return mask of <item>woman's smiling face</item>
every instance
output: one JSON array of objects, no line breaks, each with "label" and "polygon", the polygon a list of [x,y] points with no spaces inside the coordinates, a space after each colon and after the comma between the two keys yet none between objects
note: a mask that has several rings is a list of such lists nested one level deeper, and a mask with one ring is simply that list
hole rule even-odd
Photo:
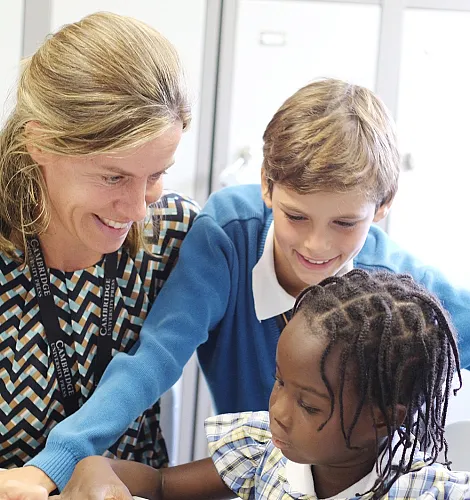
[{"label": "woman's smiling face", "polygon": [[145,218],[148,205],[158,200],[162,192],[162,177],[166,170],[172,165],[175,152],[181,138],[182,130],[181,122],[177,122],[160,136],[142,145],[114,154],[103,154],[87,157],[71,157],[40,153],[31,155],[41,167],[47,188],[51,210],[51,221],[47,231],[53,238],[67,243],[72,252],[80,252],[97,261],[102,255],[113,252],[121,247],[133,223]]}]

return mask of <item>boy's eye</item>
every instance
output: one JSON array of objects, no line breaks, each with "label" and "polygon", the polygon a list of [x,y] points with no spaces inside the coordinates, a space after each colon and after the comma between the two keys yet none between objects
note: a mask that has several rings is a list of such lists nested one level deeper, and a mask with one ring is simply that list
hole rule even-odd
[{"label": "boy's eye", "polygon": [[301,406],[308,414],[312,415],[318,413],[319,411],[317,408],[311,407],[305,404],[304,402],[300,401],[299,402],[299,406]]},{"label": "boy's eye", "polygon": [[103,176],[103,178],[107,184],[111,185],[115,185],[119,183],[123,178],[123,176]]},{"label": "boy's eye", "polygon": [[344,221],[338,220],[334,223],[341,227],[350,228],[356,226],[357,222],[355,221]]},{"label": "boy's eye", "polygon": [[303,216],[299,215],[288,214],[290,213],[285,212],[285,215],[289,220],[294,221],[302,221],[307,219]]}]

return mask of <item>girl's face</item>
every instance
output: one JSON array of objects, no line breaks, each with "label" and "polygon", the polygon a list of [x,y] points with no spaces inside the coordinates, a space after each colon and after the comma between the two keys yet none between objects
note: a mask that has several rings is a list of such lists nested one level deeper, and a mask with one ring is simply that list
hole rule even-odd
[{"label": "girl's face", "polygon": [[[338,349],[333,348],[327,359],[325,370],[325,374],[335,395],[335,405],[333,414],[327,424],[319,431],[319,427],[328,419],[330,412],[330,397],[321,375],[320,362],[327,343],[322,336],[313,336],[304,316],[301,312],[294,316],[281,335],[277,350],[276,380],[270,397],[270,424],[274,443],[289,460],[303,464],[311,464],[329,470],[329,474],[345,474],[347,469],[366,468],[366,474],[376,460],[376,435],[370,408],[365,405],[358,419],[352,435],[351,444],[355,449],[348,449],[341,428],[339,395],[340,383],[340,357]],[[343,399],[344,428],[348,429],[353,419],[358,403],[358,396],[353,383],[346,381]]]},{"label": "girl's face", "polygon": [[60,156],[39,152],[32,153],[33,157],[41,167],[49,195],[52,217],[47,233],[75,253],[83,256],[84,260],[96,261],[104,254],[111,253],[121,247],[133,223],[145,218],[148,205],[158,200],[161,195],[163,174],[172,164],[174,155],[182,134],[182,124],[177,122],[163,134],[141,146],[128,149],[119,153],[101,154],[88,157],[74,157]]}]

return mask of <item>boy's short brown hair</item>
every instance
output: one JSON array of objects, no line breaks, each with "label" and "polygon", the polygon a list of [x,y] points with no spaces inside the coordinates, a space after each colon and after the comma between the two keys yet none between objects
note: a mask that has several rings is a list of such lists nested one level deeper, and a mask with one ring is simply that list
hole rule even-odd
[{"label": "boy's short brown hair", "polygon": [[304,194],[320,191],[344,192],[354,189],[361,189],[368,198],[379,206],[392,200],[397,190],[400,165],[393,120],[383,102],[369,89],[334,79],[322,79],[309,84],[288,98],[270,121],[263,136],[264,171],[270,195],[274,184],[278,183],[299,193]]}]

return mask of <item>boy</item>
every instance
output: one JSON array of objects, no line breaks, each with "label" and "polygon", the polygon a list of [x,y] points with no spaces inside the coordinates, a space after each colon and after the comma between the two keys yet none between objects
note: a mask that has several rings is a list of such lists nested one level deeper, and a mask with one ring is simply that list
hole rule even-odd
[{"label": "boy", "polygon": [[[343,274],[353,267],[368,269],[381,268],[396,272],[407,272],[438,296],[452,315],[457,328],[464,334],[469,325],[467,306],[470,302],[470,292],[455,292],[436,270],[420,266],[412,257],[401,252],[379,228],[370,225],[387,215],[396,191],[399,172],[399,158],[392,121],[380,100],[369,90],[337,80],[321,80],[308,85],[289,98],[274,116],[264,133],[264,159],[261,186],[240,186],[223,190],[212,195],[182,245],[178,264],[160,293],[141,331],[138,346],[131,356],[117,355],[109,365],[95,394],[83,408],[53,429],[44,450],[30,463],[45,471],[60,488],[64,487],[78,461],[86,456],[101,454],[143,410],[155,402],[179,377],[184,365],[198,346],[199,361],[209,384],[217,413],[267,410],[275,369],[275,352],[278,339],[300,290],[333,274]],[[469,353],[463,352],[463,360],[469,360]]]}]

